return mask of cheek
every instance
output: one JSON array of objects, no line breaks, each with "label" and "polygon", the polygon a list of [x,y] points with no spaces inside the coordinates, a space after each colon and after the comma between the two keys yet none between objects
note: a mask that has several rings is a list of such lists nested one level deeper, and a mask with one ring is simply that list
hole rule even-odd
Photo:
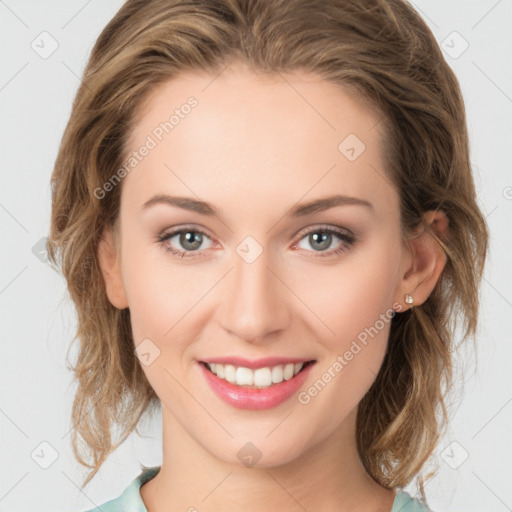
[{"label": "cheek", "polygon": [[178,266],[171,264],[171,257],[155,242],[149,242],[140,235],[138,241],[128,235],[123,249],[125,255],[122,261],[123,279],[127,296],[134,335],[135,343],[144,338],[153,338],[163,340],[170,338],[173,332],[174,326],[187,312],[193,303],[197,301],[197,284],[191,281],[192,267],[187,267],[187,271],[180,270]]},{"label": "cheek", "polygon": [[[301,404],[309,404],[318,412],[311,415],[323,418],[319,427],[327,432],[335,427],[356,407],[375,381],[385,356],[393,314],[390,289],[392,282],[381,266],[380,272],[374,267],[363,267],[358,275],[348,273],[338,286],[331,282],[328,294],[324,294],[319,309],[323,307],[323,319],[333,332],[321,327],[315,331],[320,334],[317,339],[323,346],[324,352],[309,388],[303,390],[299,400]],[[320,411],[330,411],[328,419],[324,419]],[[324,295],[330,295],[327,300]]]},{"label": "cheek", "polygon": [[180,364],[187,347],[183,331],[192,299],[187,297],[189,287],[181,281],[179,272],[169,274],[173,269],[169,266],[161,265],[165,258],[158,263],[146,252],[134,248],[123,262],[123,271],[126,275],[125,283],[134,342],[141,361],[141,366],[150,384],[161,400],[165,402],[167,395],[175,401],[181,396],[174,377],[181,381]]},{"label": "cheek", "polygon": [[327,272],[323,269],[317,270],[308,282],[315,283],[314,287],[297,286],[305,301],[323,322],[315,321],[316,340],[321,344],[324,351],[310,388],[305,390],[302,403],[314,402],[314,407],[331,411],[330,421],[325,424],[326,430],[339,423],[361,400],[373,383],[381,367],[386,351],[393,311],[391,307],[398,274],[396,270],[399,260],[398,245],[382,239],[370,245]]},{"label": "cheek", "polygon": [[[396,248],[398,244],[382,239],[371,243],[349,255],[337,265],[330,267],[311,265],[307,280],[298,275],[294,277],[295,281],[294,289],[320,321],[315,329],[326,348],[340,350],[367,328],[371,327],[380,319],[382,314],[390,315],[398,276],[399,252]],[[383,332],[381,337],[387,338],[387,332],[378,322]]]},{"label": "cheek", "polygon": [[172,257],[155,243],[131,242],[127,235],[122,262],[122,270],[130,313],[131,325],[135,344],[140,354],[149,352],[152,362],[141,366],[156,393],[181,393],[173,378],[181,380],[190,361],[195,346],[193,340],[197,339],[206,320],[202,299],[218,278],[204,266],[200,272],[195,264],[181,265],[171,262]]}]

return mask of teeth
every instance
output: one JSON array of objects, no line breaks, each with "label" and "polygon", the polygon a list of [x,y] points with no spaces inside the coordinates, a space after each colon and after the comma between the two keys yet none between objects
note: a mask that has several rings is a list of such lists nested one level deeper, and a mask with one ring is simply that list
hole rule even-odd
[{"label": "teeth", "polygon": [[236,368],[235,381],[237,385],[243,385],[252,386],[254,381],[254,372],[247,368],[241,367]]},{"label": "teeth", "polygon": [[269,387],[272,383],[272,370],[268,367],[264,367],[266,368],[261,368],[254,371],[254,379],[253,385],[260,387]]},{"label": "teeth", "polygon": [[[224,379],[231,383],[235,383],[236,377],[236,370],[234,366],[232,365],[225,365],[224,368],[225,375]],[[216,371],[216,367],[217,365],[214,365],[215,367],[212,371],[212,372]]]},{"label": "teeth", "polygon": [[207,363],[207,367],[216,375],[220,378],[236,385],[261,388],[269,387],[273,384],[277,384],[290,379],[297,375],[304,365],[303,363],[280,365],[272,367],[265,367],[254,370],[244,367],[236,367],[230,364],[225,365],[217,363]]},{"label": "teeth", "polygon": [[279,383],[283,381],[284,380],[283,375],[283,367],[281,366],[276,366],[272,368],[271,374],[272,382],[275,383]]},{"label": "teeth", "polygon": [[292,378],[294,374],[294,365],[292,364],[287,364],[284,368],[283,375],[285,380],[288,380]]},{"label": "teeth", "polygon": [[225,377],[225,369],[224,365],[219,364],[214,366],[216,366],[216,369],[214,373],[216,373],[217,376],[224,379]]}]

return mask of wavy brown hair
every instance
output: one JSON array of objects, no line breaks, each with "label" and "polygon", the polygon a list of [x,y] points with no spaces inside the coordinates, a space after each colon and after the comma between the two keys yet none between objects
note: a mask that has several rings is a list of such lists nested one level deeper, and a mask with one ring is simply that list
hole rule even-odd
[{"label": "wavy brown hair", "polygon": [[[425,500],[422,469],[430,459],[448,420],[446,396],[452,385],[452,359],[456,328],[462,324],[463,340],[475,335],[478,313],[478,291],[488,243],[486,223],[477,203],[471,169],[464,103],[457,80],[426,23],[408,3],[400,0],[128,0],[103,30],[93,48],[62,139],[51,180],[53,202],[48,247],[51,263],[61,267],[78,314],[78,328],[74,339],[80,343],[73,371],[78,385],[72,409],[72,444],[77,461],[92,470],[82,487],[94,476],[107,457],[135,430],[142,415],[160,403],[135,355],[128,308],[120,311],[110,304],[98,262],[98,243],[104,231],[118,219],[122,183],[99,200],[94,191],[103,186],[125,162],[128,139],[144,101],[158,85],[188,71],[201,70],[216,75],[237,59],[256,71],[270,74],[303,71],[342,87],[374,107],[384,128],[386,173],[400,194],[402,228],[405,237],[417,227],[425,211],[442,209],[449,219],[449,235],[441,241],[448,261],[430,297],[423,304],[396,315],[392,321],[387,353],[375,381],[358,406],[357,443],[362,464],[374,480],[387,488],[404,487],[418,474],[420,491]],[[111,437],[117,426],[118,438]]]}]

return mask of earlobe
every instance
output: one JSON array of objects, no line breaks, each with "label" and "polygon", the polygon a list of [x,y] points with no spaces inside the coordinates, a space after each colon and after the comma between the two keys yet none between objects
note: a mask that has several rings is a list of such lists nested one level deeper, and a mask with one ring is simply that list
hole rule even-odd
[{"label": "earlobe", "polygon": [[120,267],[120,260],[113,233],[111,228],[107,227],[103,233],[98,246],[98,259],[100,267],[105,284],[107,296],[112,305],[119,309],[124,309],[128,307],[126,295]]},{"label": "earlobe", "polygon": [[443,249],[432,233],[441,240],[445,239],[448,235],[448,218],[442,210],[430,210],[423,215],[423,223],[420,227],[417,235],[408,240],[405,248],[409,253],[405,259],[407,267],[403,271],[403,277],[397,289],[396,301],[402,305],[402,311],[414,306],[420,305],[426,301],[432,292],[441,275],[446,263],[446,256]]}]

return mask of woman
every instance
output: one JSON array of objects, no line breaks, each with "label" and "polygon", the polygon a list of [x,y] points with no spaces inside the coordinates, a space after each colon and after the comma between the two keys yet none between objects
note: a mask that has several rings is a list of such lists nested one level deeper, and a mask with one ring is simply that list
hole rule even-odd
[{"label": "woman", "polygon": [[[78,313],[80,349],[74,370],[78,385],[74,406],[74,450],[78,460],[96,473],[108,455],[133,431],[143,414],[162,406],[163,465],[144,469],[120,497],[101,506],[101,510],[276,510],[399,511],[427,510],[421,471],[429,460],[447,421],[442,387],[451,383],[451,353],[457,317],[462,320],[466,336],[475,332],[478,309],[478,289],[487,247],[487,228],[476,201],[470,166],[464,106],[457,81],[424,21],[403,0],[323,1],[228,0],[183,2],[128,0],[104,29],[93,50],[63,138],[52,179],[53,201],[49,254],[55,264],[59,261]],[[402,489],[418,475],[421,499],[413,498]],[[79,436],[89,450],[91,464],[79,446]],[[120,429],[119,439],[111,439],[114,426]]]}]

